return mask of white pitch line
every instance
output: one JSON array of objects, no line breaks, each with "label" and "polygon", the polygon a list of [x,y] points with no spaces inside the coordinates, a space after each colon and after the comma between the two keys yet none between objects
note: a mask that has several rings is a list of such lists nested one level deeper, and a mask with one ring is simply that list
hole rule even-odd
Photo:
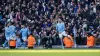
[{"label": "white pitch line", "polygon": [[55,53],[59,53],[60,51],[60,53],[67,52],[100,52],[100,50],[0,50],[0,54],[2,52],[10,52],[8,53],[16,52],[21,53],[19,52],[24,53],[32,53],[30,52],[37,53],[53,53],[51,52]]}]

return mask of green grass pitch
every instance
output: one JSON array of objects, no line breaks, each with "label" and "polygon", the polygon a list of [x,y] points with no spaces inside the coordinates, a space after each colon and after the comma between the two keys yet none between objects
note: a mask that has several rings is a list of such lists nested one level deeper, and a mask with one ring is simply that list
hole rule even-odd
[{"label": "green grass pitch", "polygon": [[100,49],[92,49],[94,50],[90,49],[56,49],[58,50],[52,49],[44,49],[38,50],[34,49],[28,50],[30,49],[23,50],[19,50],[13,49],[15,50],[8,49],[6,50],[0,50],[0,56],[100,56]]}]

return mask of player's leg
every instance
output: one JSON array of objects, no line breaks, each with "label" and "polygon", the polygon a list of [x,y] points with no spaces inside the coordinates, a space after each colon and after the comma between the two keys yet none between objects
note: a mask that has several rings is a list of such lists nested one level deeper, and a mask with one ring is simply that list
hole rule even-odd
[{"label": "player's leg", "polygon": [[60,32],[59,36],[61,43],[61,48],[64,49],[63,40],[63,36]]},{"label": "player's leg", "polygon": [[61,34],[61,38],[60,38],[62,47],[64,50],[63,40],[64,35],[65,36],[69,36],[68,35],[64,30]]},{"label": "player's leg", "polygon": [[7,37],[3,45],[3,47],[7,47],[6,46],[9,48],[9,37]]},{"label": "player's leg", "polygon": [[16,42],[16,48],[19,48],[20,44],[20,42]]},{"label": "player's leg", "polygon": [[74,37],[74,45],[75,49],[77,46],[76,41],[76,37]]},{"label": "player's leg", "polygon": [[38,46],[40,46],[40,42],[41,42],[39,38],[38,40]]},{"label": "player's leg", "polygon": [[27,38],[25,37],[22,38],[23,42],[23,47],[26,48],[27,46],[27,40],[26,42]]},{"label": "player's leg", "polygon": [[17,39],[16,42],[16,48],[17,48],[21,47],[22,43],[20,39]]},{"label": "player's leg", "polygon": [[6,39],[3,45],[3,47],[6,47],[6,45],[8,42]]}]

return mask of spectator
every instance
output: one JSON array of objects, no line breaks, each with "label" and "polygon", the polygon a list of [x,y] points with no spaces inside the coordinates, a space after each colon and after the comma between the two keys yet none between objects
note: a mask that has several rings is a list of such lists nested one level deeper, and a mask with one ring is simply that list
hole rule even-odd
[{"label": "spectator", "polygon": [[[25,0],[9,0],[5,1],[1,1],[0,4],[1,5],[0,8],[0,23],[2,23],[1,27],[3,28],[0,30],[3,30],[5,24],[9,22],[15,22],[15,24],[19,24],[19,26],[17,25],[15,25],[17,31],[20,31],[21,26],[20,25],[26,24],[24,25],[29,25],[30,31],[30,32],[34,32],[32,31],[36,30],[37,35],[43,35],[42,34],[42,29],[43,31],[49,29],[51,30],[49,31],[55,30],[57,21],[59,20],[59,17],[65,24],[65,29],[66,29],[70,32],[74,34],[74,37],[78,37],[76,36],[79,34],[82,38],[87,36],[86,35],[85,33],[89,31],[90,32],[94,32],[97,30],[92,30],[94,29],[98,29],[98,28],[100,24],[100,19],[99,21],[100,15],[100,5],[99,0],[96,1],[92,0],[77,0],[79,1],[75,0],[44,0],[46,1],[42,0],[29,0],[31,1]],[[78,31],[82,30],[81,31],[83,32],[80,32],[77,34]],[[54,35],[58,34],[56,33],[58,32],[54,32]],[[89,29],[90,26],[94,28],[92,29],[90,27]],[[43,38],[40,36],[40,40],[41,39]],[[3,34],[3,33],[4,32],[0,33]],[[37,37],[36,41],[38,39]],[[41,32],[40,34],[38,33]],[[55,37],[57,37],[56,35]],[[52,35],[53,37],[53,34]]]}]

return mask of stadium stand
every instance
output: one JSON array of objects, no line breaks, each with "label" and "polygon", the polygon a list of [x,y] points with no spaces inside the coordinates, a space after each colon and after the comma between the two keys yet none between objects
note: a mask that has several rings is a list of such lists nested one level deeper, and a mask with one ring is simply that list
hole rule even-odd
[{"label": "stadium stand", "polygon": [[59,40],[58,34],[56,30],[56,25],[58,21],[59,17],[65,24],[65,28],[68,32],[72,34],[76,41],[76,44],[79,45],[86,45],[86,40],[87,38],[86,33],[91,33],[96,39],[96,45],[100,45],[100,0],[0,0],[0,43],[1,47],[2,45],[5,41],[5,26],[7,23],[14,22],[14,24],[16,27],[16,33],[17,35],[18,33],[21,40],[23,43],[22,38],[20,33],[19,35],[19,31],[21,30],[21,26],[24,25],[28,28],[31,33],[35,36],[36,41],[36,45],[40,46],[43,42],[41,41],[46,38],[44,37],[51,37],[52,43],[54,45],[58,45],[62,44],[60,42],[60,38]]}]

